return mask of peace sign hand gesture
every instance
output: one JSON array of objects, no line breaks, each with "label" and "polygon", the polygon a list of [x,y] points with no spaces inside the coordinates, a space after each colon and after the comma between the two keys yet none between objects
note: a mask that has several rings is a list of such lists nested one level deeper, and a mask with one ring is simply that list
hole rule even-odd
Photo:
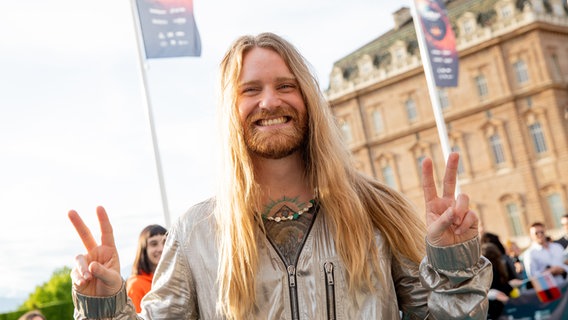
[{"label": "peace sign hand gesture", "polygon": [[120,273],[120,266],[118,254],[114,240],[113,230],[106,212],[104,208],[99,206],[96,211],[101,230],[101,245],[98,245],[94,239],[91,232],[76,211],[73,210],[69,211],[68,216],[74,226],[87,250],[87,254],[83,255],[79,255],[75,258],[76,264],[71,273],[72,280],[74,289],[81,294],[89,296],[111,296],[117,293],[122,287],[122,279]]},{"label": "peace sign hand gesture", "polygon": [[425,201],[427,229],[427,236],[428,242],[432,245],[440,247],[450,246],[464,242],[478,236],[478,218],[475,212],[469,209],[469,200],[468,196],[464,194],[460,194],[455,198],[456,181],[459,157],[458,153],[451,153],[448,158],[443,183],[443,193],[442,198],[438,196],[434,180],[433,173],[432,162],[429,158],[424,160],[422,165],[423,181],[423,188]]}]

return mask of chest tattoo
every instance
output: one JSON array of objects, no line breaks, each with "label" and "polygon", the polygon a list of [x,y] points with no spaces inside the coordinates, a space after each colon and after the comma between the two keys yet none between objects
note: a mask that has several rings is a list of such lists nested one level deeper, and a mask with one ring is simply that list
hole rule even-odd
[{"label": "chest tattoo", "polygon": [[[279,203],[273,203],[267,207],[267,209],[263,215],[263,220],[267,237],[284,261],[285,265],[296,265],[301,249],[313,222],[318,207],[313,200],[310,204],[299,204],[291,199],[285,198]],[[290,217],[292,218],[279,220],[267,219],[266,216],[273,217]],[[307,206],[309,206],[299,215],[296,214]]]}]

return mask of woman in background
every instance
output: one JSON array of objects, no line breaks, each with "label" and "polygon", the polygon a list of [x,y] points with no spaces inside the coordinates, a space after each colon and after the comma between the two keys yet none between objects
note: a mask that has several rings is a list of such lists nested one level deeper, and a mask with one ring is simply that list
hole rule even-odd
[{"label": "woman in background", "polygon": [[521,281],[517,279],[511,279],[507,269],[505,261],[503,261],[501,251],[498,246],[490,242],[484,242],[481,247],[482,255],[486,257],[491,262],[493,271],[493,278],[488,295],[489,303],[488,315],[487,319],[495,320],[499,319],[503,312],[506,303],[512,295],[514,288],[512,287],[519,285]]},{"label": "woman in background", "polygon": [[159,225],[156,224],[145,227],[142,231],[139,237],[137,253],[133,264],[131,276],[127,279],[126,286],[128,295],[133,302],[137,313],[141,312],[140,304],[142,299],[150,290],[155,269],[161,257],[166,237],[167,230]]}]

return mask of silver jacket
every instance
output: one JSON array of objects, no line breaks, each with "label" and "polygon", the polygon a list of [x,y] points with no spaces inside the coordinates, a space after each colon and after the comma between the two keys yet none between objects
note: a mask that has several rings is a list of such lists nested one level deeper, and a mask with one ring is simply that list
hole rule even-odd
[{"label": "silver jacket", "polygon": [[[445,248],[427,246],[427,255],[420,265],[413,263],[402,266],[394,258],[377,231],[376,240],[379,249],[381,274],[373,276],[376,287],[376,292],[348,294],[346,271],[337,253],[324,212],[320,210],[309,233],[296,266],[286,266],[265,236],[259,232],[258,243],[260,265],[256,279],[256,309],[249,319],[347,319],[409,319],[485,319],[487,312],[487,295],[492,277],[490,262],[480,255],[479,239],[475,238],[465,243]],[[133,305],[127,297],[124,288],[113,297],[88,297],[73,291],[76,319],[222,319],[216,312],[218,255],[215,243],[215,225],[212,213],[214,201],[209,200],[196,205],[177,221],[169,232],[160,263],[155,273],[151,292],[146,295],[142,302],[142,314],[136,315]],[[386,288],[380,286],[379,276],[385,277]]]}]

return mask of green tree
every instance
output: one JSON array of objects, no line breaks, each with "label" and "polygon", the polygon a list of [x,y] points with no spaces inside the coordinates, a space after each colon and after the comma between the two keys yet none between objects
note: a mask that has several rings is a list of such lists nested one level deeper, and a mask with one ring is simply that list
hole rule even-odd
[{"label": "green tree", "polygon": [[68,319],[73,319],[73,306],[71,293],[72,285],[70,274],[71,269],[66,266],[65,267],[55,270],[49,281],[39,286],[37,286],[34,292],[30,294],[29,298],[18,308],[19,313],[23,313],[27,311],[36,309],[42,311],[48,320],[55,319],[63,320]]}]

